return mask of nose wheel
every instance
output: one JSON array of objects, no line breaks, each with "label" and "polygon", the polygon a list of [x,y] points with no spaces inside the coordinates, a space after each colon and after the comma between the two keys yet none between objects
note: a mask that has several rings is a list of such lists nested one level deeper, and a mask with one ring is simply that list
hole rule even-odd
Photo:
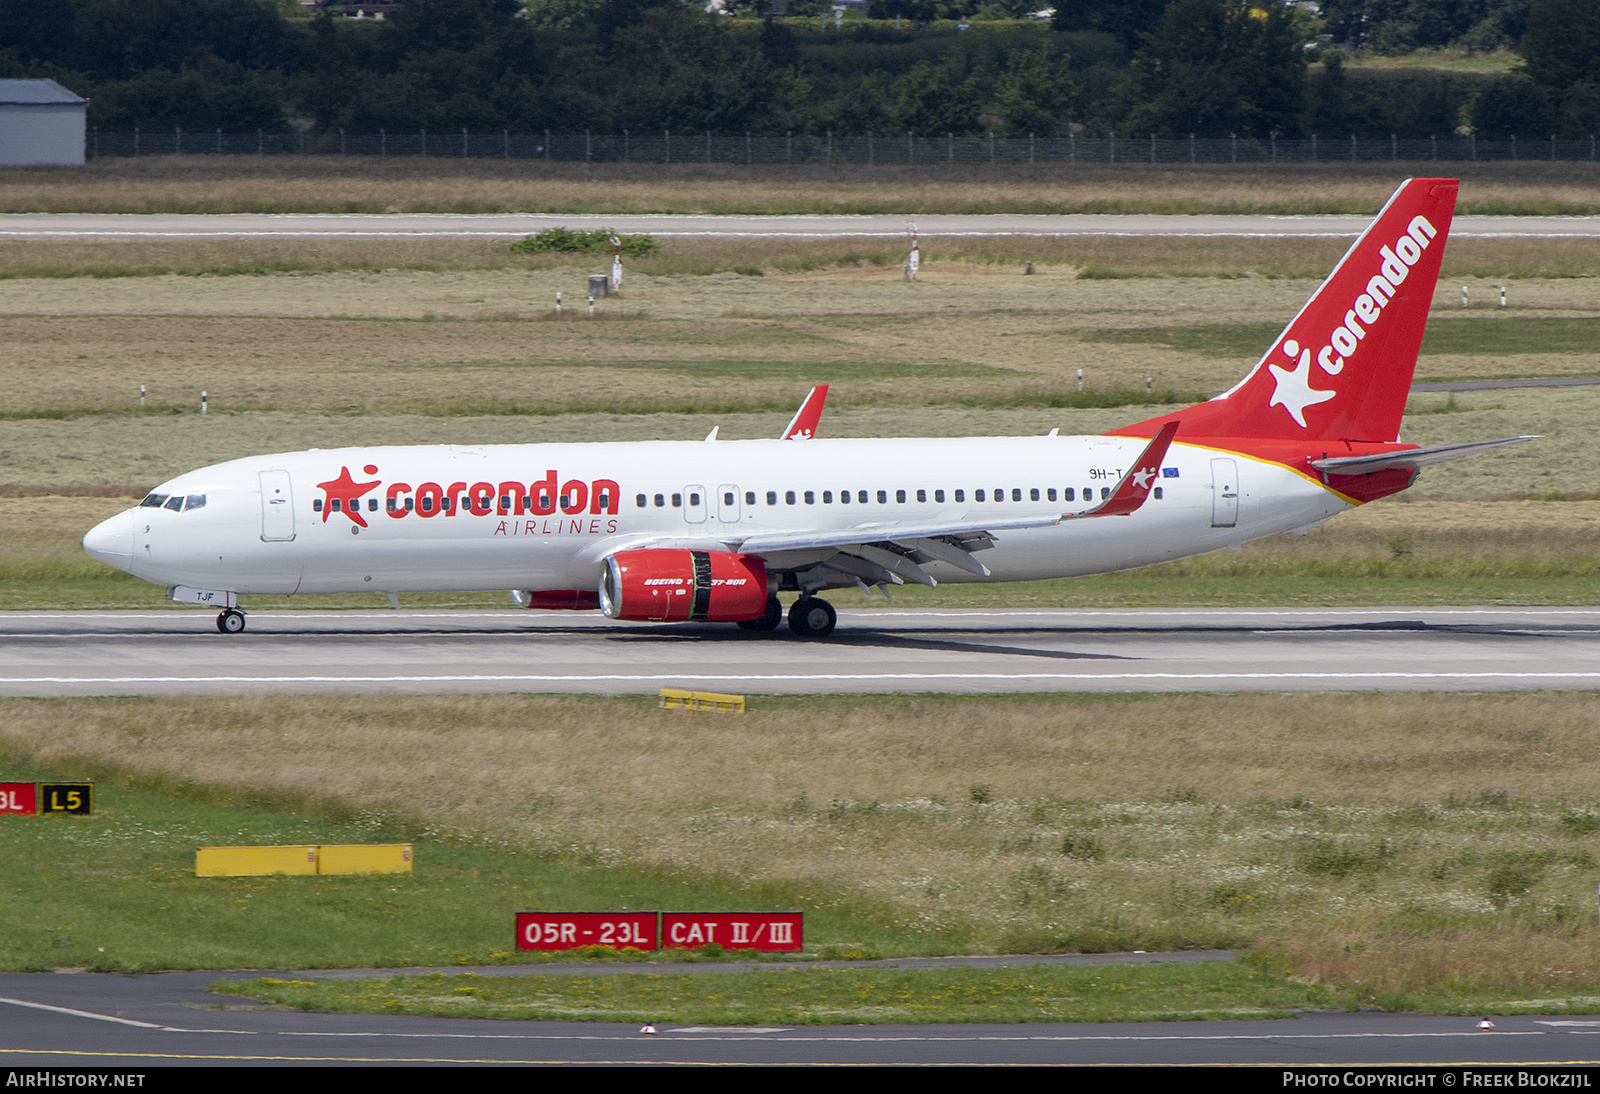
[{"label": "nose wheel", "polygon": [[236,609],[229,608],[223,611],[217,616],[216,625],[219,632],[227,634],[234,634],[242,632],[245,628],[246,622],[244,614]]},{"label": "nose wheel", "polygon": [[805,596],[795,602],[790,608],[788,619],[791,632],[798,637],[819,638],[827,637],[833,632],[836,622],[836,612],[828,602],[817,597]]}]

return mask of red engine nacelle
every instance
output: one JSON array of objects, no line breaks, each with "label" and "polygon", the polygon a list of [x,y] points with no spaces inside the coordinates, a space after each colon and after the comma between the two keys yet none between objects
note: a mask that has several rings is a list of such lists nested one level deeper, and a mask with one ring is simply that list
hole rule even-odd
[{"label": "red engine nacelle", "polygon": [[766,568],[759,558],[726,552],[663,548],[622,551],[607,558],[599,589],[600,608],[608,618],[662,622],[698,621],[735,622],[759,618],[765,614],[769,595]]}]

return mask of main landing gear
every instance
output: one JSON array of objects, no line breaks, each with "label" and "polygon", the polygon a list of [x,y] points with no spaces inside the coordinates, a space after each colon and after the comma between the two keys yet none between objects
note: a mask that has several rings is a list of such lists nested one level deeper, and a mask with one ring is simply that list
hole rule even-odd
[{"label": "main landing gear", "polygon": [[234,634],[242,632],[247,624],[243,612],[230,608],[222,611],[217,617],[216,625],[219,632],[227,634]]},{"label": "main landing gear", "polygon": [[822,638],[832,634],[836,624],[836,611],[827,601],[811,596],[803,596],[790,607],[788,618],[790,630],[796,637],[813,638]]},{"label": "main landing gear", "polygon": [[775,630],[781,622],[783,617],[783,609],[780,601],[774,596],[769,596],[766,602],[765,611],[762,616],[754,619],[738,621],[737,625],[741,628],[749,631],[768,632]]}]

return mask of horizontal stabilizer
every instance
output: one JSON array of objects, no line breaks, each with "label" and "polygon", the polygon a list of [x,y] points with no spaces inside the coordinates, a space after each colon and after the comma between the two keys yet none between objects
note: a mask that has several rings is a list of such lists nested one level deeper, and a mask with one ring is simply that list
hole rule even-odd
[{"label": "horizontal stabilizer", "polygon": [[1323,473],[1345,475],[1368,474],[1391,469],[1407,469],[1416,470],[1428,465],[1450,461],[1500,447],[1527,442],[1539,438],[1535,434],[1494,440],[1461,443],[1370,455],[1324,458],[1311,461],[1311,466]]}]

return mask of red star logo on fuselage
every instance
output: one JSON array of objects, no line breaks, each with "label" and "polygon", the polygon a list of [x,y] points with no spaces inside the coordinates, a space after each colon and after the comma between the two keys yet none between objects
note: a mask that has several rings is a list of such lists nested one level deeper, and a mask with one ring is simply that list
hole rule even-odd
[{"label": "red star logo on fuselage", "polygon": [[373,488],[381,484],[381,479],[359,484],[353,480],[347,467],[341,467],[341,474],[337,479],[317,484],[325,493],[322,520],[326,523],[335,501],[339,502],[339,511],[343,512],[356,524],[364,528],[368,526],[360,512],[360,498]]}]

